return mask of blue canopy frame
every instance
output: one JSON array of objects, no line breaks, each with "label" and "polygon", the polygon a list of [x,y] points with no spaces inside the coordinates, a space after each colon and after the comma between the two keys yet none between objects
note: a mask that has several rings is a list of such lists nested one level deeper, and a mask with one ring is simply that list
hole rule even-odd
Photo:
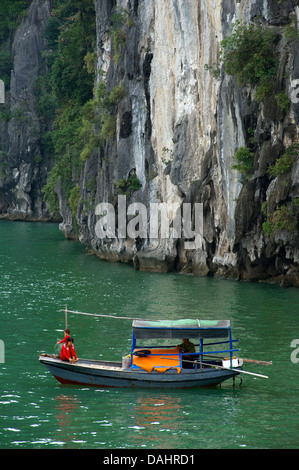
[{"label": "blue canopy frame", "polygon": [[[232,365],[233,353],[239,351],[239,349],[233,349],[233,343],[239,341],[238,339],[233,340],[231,330],[230,321],[226,320],[208,320],[184,319],[171,321],[165,320],[152,321],[134,320],[132,327],[132,335],[131,364],[133,353],[136,347],[136,341],[140,339],[175,339],[190,338],[199,340],[199,352],[193,353],[183,353],[180,355],[195,356],[199,356],[201,364],[204,354],[204,346],[216,345],[229,343],[229,349],[211,351],[207,354],[221,354],[219,353],[229,354],[231,367]],[[222,338],[222,341],[207,343],[203,341],[207,339],[215,339]]]}]

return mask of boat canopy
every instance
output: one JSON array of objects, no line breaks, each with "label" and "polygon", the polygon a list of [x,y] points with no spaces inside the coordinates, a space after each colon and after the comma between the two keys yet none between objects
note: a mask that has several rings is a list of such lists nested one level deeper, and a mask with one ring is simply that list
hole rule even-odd
[{"label": "boat canopy", "polygon": [[200,339],[211,338],[228,338],[230,330],[230,321],[226,320],[208,320],[186,319],[174,320],[170,321],[164,320],[153,321],[137,320],[133,320],[133,333],[136,339],[155,339],[178,338],[196,338]]}]

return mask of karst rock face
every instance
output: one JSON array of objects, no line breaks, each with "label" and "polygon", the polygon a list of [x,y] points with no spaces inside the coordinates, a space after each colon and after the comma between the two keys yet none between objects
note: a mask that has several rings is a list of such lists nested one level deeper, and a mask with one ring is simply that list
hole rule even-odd
[{"label": "karst rock face", "polygon": [[41,190],[46,181],[47,174],[52,164],[51,158],[43,153],[41,146],[41,124],[36,109],[36,97],[34,91],[34,86],[38,77],[43,71],[45,66],[42,53],[46,48],[46,42],[44,36],[45,25],[50,16],[50,2],[42,0],[33,0],[24,19],[15,33],[10,35],[9,43],[7,46],[10,50],[13,64],[11,72],[10,89],[6,91],[6,111],[9,107],[10,119],[5,122],[1,121],[1,143],[0,164],[1,168],[0,183],[0,215],[6,215],[12,218],[35,220],[46,220],[50,218],[43,197]]},{"label": "karst rock face", "polygon": [[[262,224],[271,216],[273,226],[278,208],[283,208],[288,216],[298,220],[299,174],[298,156],[284,174],[271,176],[268,170],[287,150],[298,142],[299,102],[296,90],[299,85],[299,56],[298,39],[284,35],[286,25],[299,23],[299,8],[296,0],[275,1],[271,0],[169,0],[163,1],[95,0],[96,23],[97,75],[95,88],[104,75],[108,91],[121,84],[123,94],[115,109],[116,132],[113,140],[95,148],[83,164],[79,182],[80,194],[75,219],[59,183],[56,188],[62,221],[60,227],[67,238],[77,238],[102,259],[131,263],[139,270],[165,271],[177,270],[198,275],[276,282],[286,286],[299,286],[299,249],[298,226],[291,230],[283,224],[270,232],[265,231]],[[23,117],[17,115],[2,126],[2,148],[6,157],[5,178],[0,178],[0,211],[3,216],[22,216],[27,219],[49,218],[41,191],[53,161],[40,147],[41,127],[36,112],[32,84],[44,66],[43,53],[47,47],[44,37],[45,24],[51,13],[50,1],[33,0],[27,14],[11,42],[14,59],[10,91],[10,109],[23,106]],[[133,173],[141,185],[126,193],[127,206],[135,202],[142,203],[149,211],[152,203],[181,204],[203,204],[203,235],[200,246],[195,249],[187,249],[182,238],[151,238],[149,229],[146,237],[122,238],[118,236],[118,218],[116,214],[116,238],[98,238],[96,205],[105,201],[113,205],[117,215],[120,180],[127,181]],[[256,24],[276,33],[275,54],[277,61],[276,88],[274,94],[261,102],[255,99],[256,88],[250,84],[239,84],[234,75],[229,75],[219,57],[221,41],[229,35],[236,20],[245,25]],[[243,147],[251,148],[254,154],[253,170],[246,179],[234,168],[236,151]],[[115,43],[111,34],[111,17],[116,10],[126,12],[128,20],[121,26],[123,34],[116,61]],[[280,92],[289,99],[289,105],[282,109],[274,98]]]}]

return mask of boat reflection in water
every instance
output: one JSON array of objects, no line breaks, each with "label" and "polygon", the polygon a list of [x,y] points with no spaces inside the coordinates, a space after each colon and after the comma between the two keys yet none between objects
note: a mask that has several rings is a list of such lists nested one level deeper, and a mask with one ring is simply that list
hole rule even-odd
[{"label": "boat reflection in water", "polygon": [[[171,448],[171,442],[169,442],[169,434],[171,434],[173,440],[176,440],[175,436],[180,434],[181,430],[181,422],[176,418],[182,413],[183,407],[181,403],[181,398],[175,395],[170,395],[159,394],[158,396],[144,395],[137,396],[136,404],[133,405],[129,412],[135,424],[128,427],[134,431],[134,439],[141,447],[151,441],[156,444],[158,448]],[[165,444],[163,435],[165,432]]]}]

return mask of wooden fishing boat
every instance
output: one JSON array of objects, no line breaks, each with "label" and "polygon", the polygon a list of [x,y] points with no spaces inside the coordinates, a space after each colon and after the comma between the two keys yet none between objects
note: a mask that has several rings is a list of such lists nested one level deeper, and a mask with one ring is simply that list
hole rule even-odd
[{"label": "wooden fishing boat", "polygon": [[[228,379],[233,378],[241,373],[250,373],[242,370],[243,360],[233,356],[238,349],[233,349],[233,344],[239,340],[232,340],[230,321],[210,321],[189,319],[172,321],[150,321],[134,319],[132,326],[132,343],[131,354],[118,362],[100,360],[80,359],[75,363],[60,360],[59,356],[44,354],[39,355],[39,360],[61,384],[72,384],[85,386],[108,387],[165,388],[178,388],[201,387],[217,385]],[[198,350],[194,353],[183,353],[181,348],[177,346],[155,346],[147,345],[148,341],[182,340],[182,338],[188,338],[198,345]],[[227,349],[223,349],[224,344],[228,345]],[[217,356],[222,353],[226,356]]]}]

